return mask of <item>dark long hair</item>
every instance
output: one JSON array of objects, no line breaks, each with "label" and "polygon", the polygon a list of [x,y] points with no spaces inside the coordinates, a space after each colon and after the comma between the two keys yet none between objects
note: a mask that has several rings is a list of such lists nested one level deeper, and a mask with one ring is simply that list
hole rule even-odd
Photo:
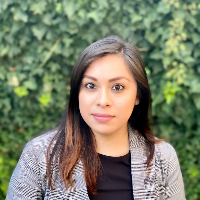
[{"label": "dark long hair", "polygon": [[84,74],[92,61],[98,58],[111,54],[119,54],[123,57],[133,76],[137,83],[137,96],[140,102],[139,105],[135,106],[130,117],[128,122],[132,129],[137,130],[144,138],[146,142],[147,152],[147,167],[149,167],[155,151],[155,143],[160,141],[155,138],[150,130],[149,119],[149,111],[151,104],[151,94],[146,74],[142,60],[137,50],[132,46],[118,37],[114,36],[105,38],[93,43],[84,50],[78,59],[73,69],[71,80],[71,89],[69,101],[67,118],[64,119],[59,126],[57,133],[54,137],[49,145],[47,153],[47,177],[51,188],[53,188],[53,175],[55,160],[59,161],[59,168],[61,180],[64,182],[66,187],[75,186],[72,178],[72,174],[76,164],[80,159],[83,163],[85,179],[88,190],[92,193],[96,193],[96,184],[97,176],[100,166],[100,161],[97,153],[95,149],[95,140],[89,126],[85,122],[80,114],[79,105],[79,100],[78,100],[80,85]]}]

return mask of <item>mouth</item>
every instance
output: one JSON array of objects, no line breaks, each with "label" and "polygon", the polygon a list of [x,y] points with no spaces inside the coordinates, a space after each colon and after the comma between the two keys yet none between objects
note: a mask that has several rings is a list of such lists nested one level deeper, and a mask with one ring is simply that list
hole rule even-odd
[{"label": "mouth", "polygon": [[113,119],[115,117],[112,115],[99,113],[95,113],[93,114],[92,114],[95,120],[97,120],[99,122],[104,123],[109,121]]}]

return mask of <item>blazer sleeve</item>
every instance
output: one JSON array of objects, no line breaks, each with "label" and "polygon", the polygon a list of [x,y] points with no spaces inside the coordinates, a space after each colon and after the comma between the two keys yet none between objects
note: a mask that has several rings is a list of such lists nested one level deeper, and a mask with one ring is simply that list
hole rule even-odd
[{"label": "blazer sleeve", "polygon": [[173,147],[169,144],[168,143],[169,147],[168,149],[169,151],[169,160],[167,168],[166,185],[166,200],[185,200],[186,198],[185,199],[184,185],[182,176],[181,172],[178,158],[176,152]]},{"label": "blazer sleeve", "polygon": [[42,199],[41,181],[40,176],[39,168],[38,164],[37,159],[34,153],[34,149],[32,147],[30,142],[29,142],[24,149],[16,167],[11,177],[6,198],[6,200],[17,200],[15,199],[22,200],[30,200],[28,199],[34,200],[38,200]]}]

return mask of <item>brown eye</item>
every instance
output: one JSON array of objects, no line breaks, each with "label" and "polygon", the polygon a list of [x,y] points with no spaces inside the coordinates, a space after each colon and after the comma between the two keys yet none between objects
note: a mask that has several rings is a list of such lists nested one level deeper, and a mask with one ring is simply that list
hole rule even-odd
[{"label": "brown eye", "polygon": [[97,87],[92,83],[88,83],[84,86],[88,89],[95,89]]},{"label": "brown eye", "polygon": [[125,87],[119,84],[115,84],[117,85],[114,85],[112,89],[118,91],[125,89],[123,88]]}]

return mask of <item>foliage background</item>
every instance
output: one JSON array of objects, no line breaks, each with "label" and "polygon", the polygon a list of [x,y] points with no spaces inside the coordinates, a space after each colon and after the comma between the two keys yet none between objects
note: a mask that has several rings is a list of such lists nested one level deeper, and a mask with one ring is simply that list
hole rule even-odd
[{"label": "foliage background", "polygon": [[153,104],[152,112],[154,123],[153,130],[158,137],[167,137],[177,151],[184,179],[187,199],[192,200],[200,199],[200,108],[200,5],[199,0],[108,0],[34,0],[0,0],[0,200],[5,198],[10,177],[25,144],[34,137],[45,130],[55,127],[67,104],[69,92],[70,73],[74,63],[83,49],[94,41],[109,35],[119,35],[137,47],[144,60],[152,92]]}]

